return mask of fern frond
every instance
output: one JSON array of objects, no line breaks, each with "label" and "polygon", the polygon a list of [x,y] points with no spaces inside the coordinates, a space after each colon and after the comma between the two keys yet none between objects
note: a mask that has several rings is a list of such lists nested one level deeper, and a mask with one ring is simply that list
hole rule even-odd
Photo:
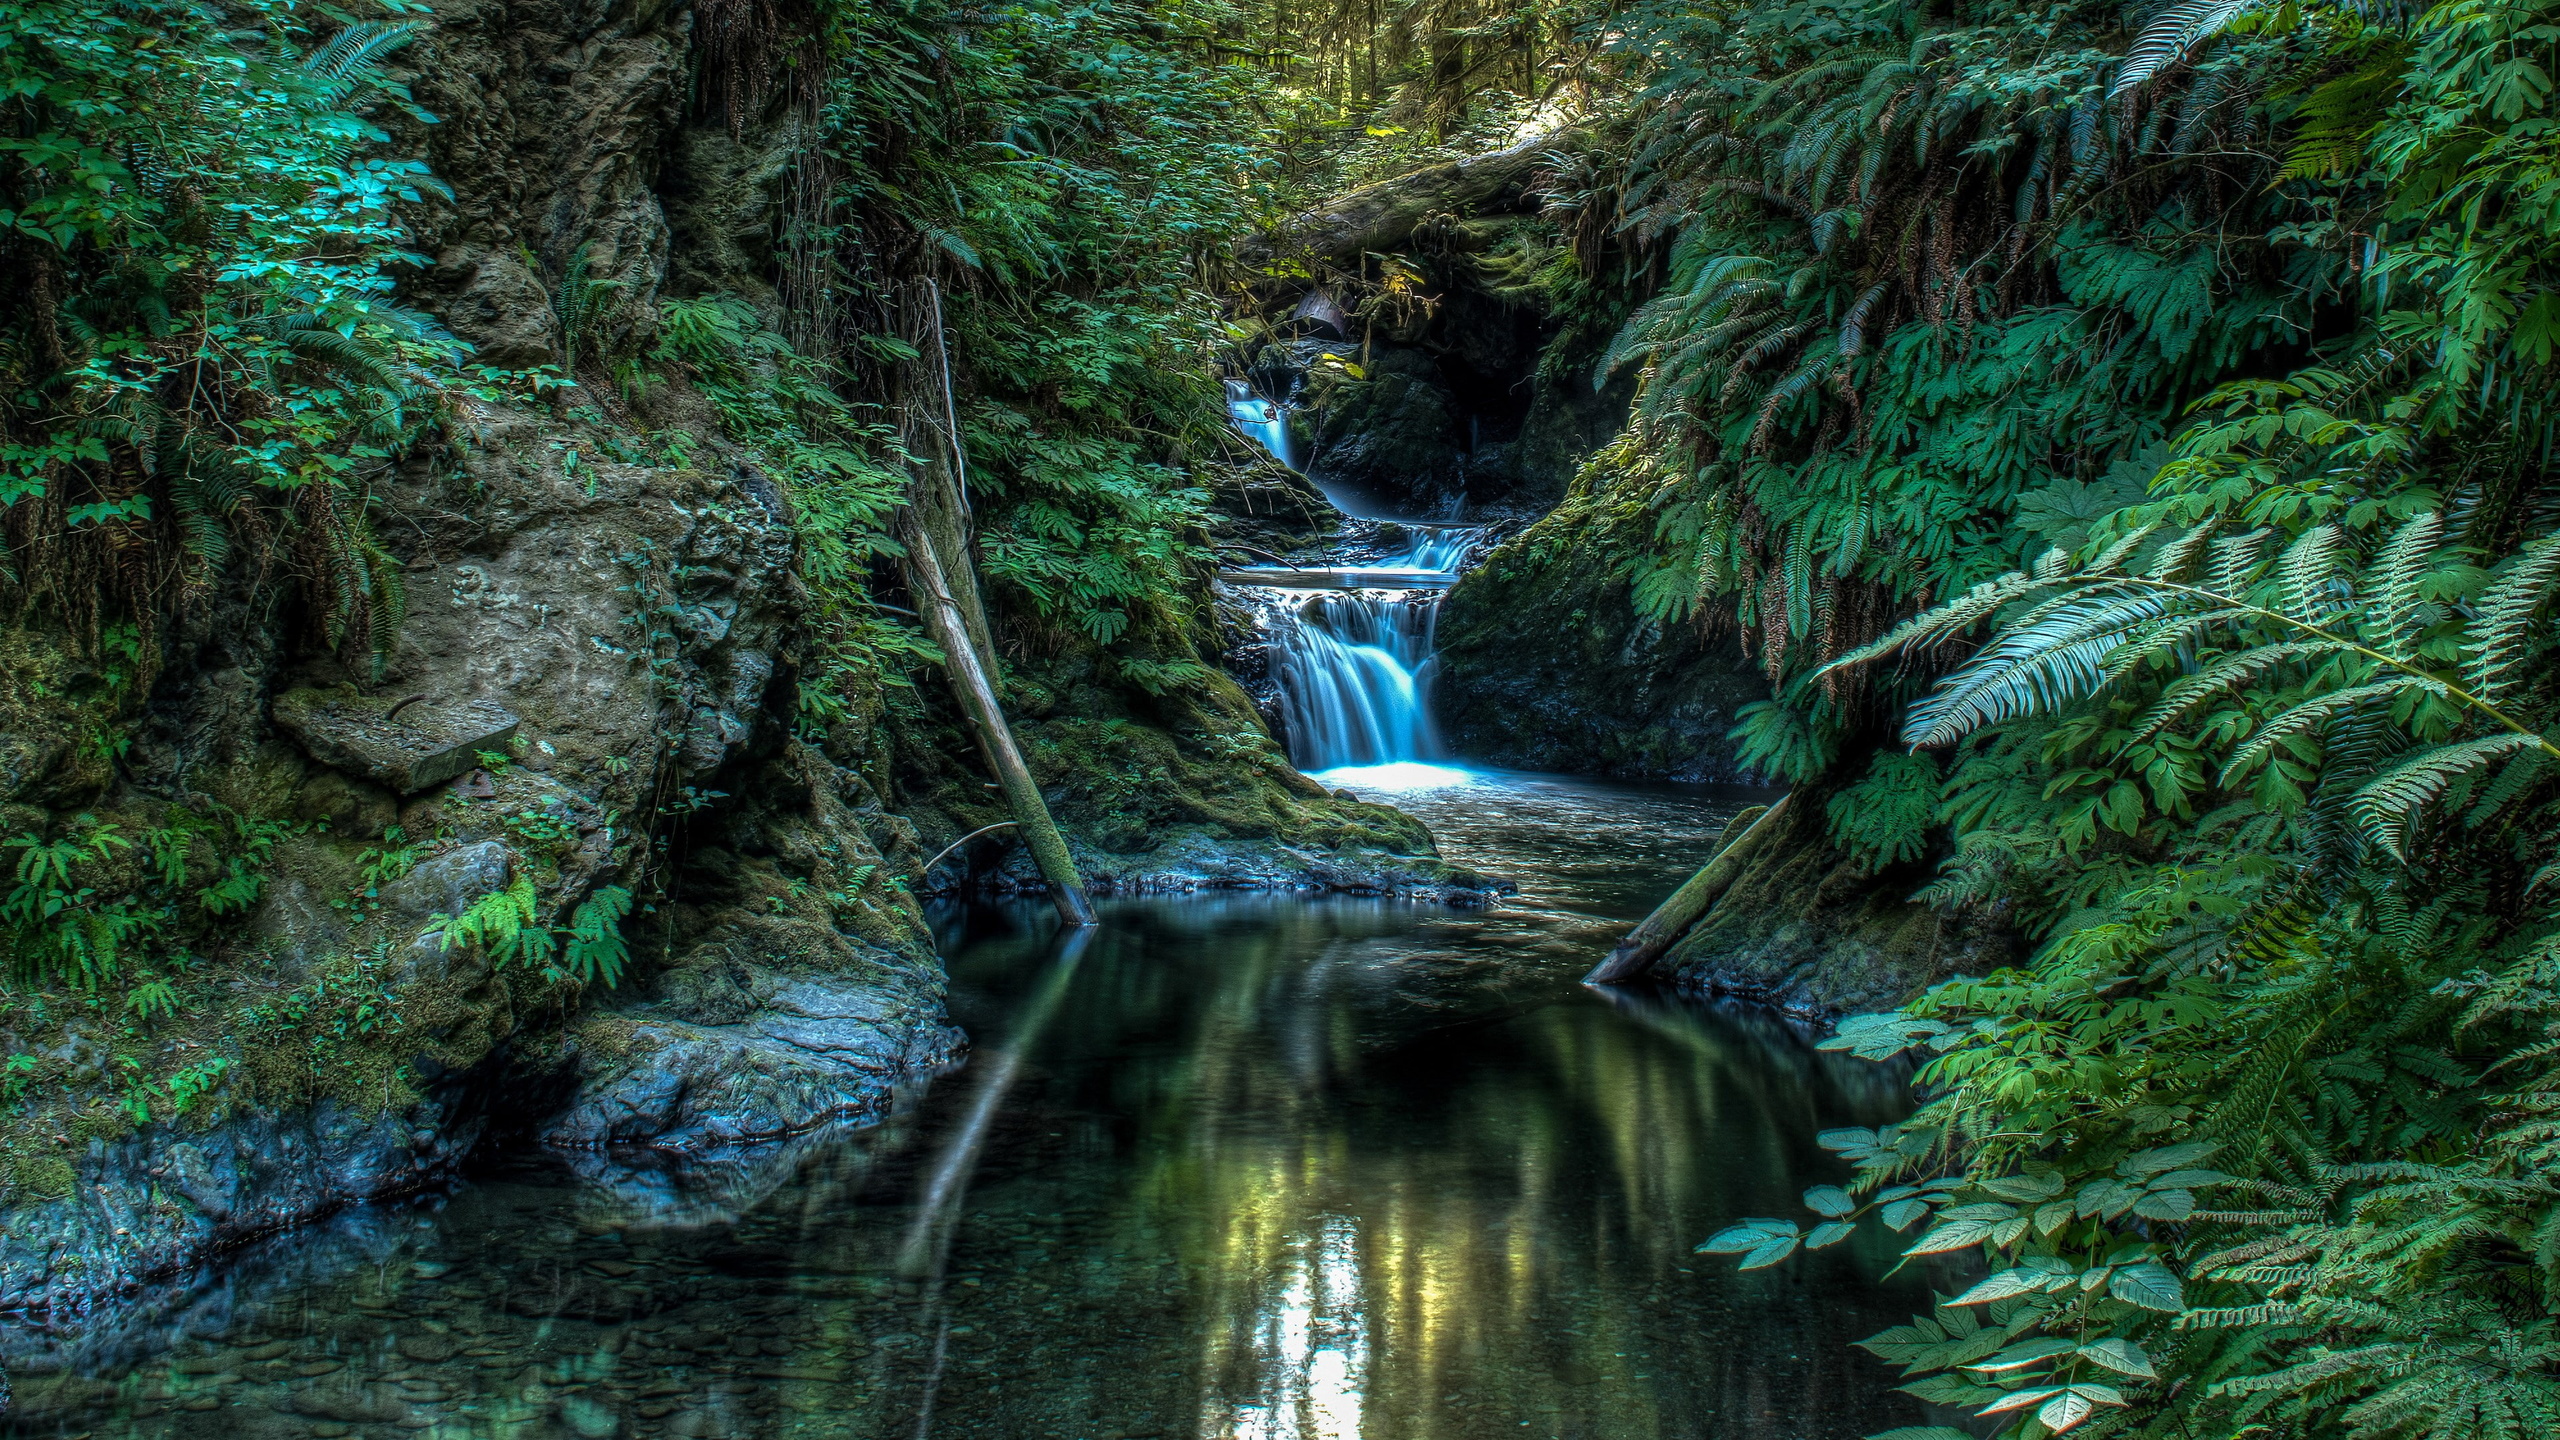
[{"label": "fern frond", "polygon": [[2219,34],[2260,0],[2176,0],[2143,27],[2118,70],[2109,91],[2110,99],[2123,97],[2184,60],[2193,47]]},{"label": "fern frond", "polygon": [[2261,728],[2236,750],[2222,772],[2219,783],[2227,788],[2266,758],[2281,741],[2310,733],[2340,715],[2369,702],[2386,701],[2414,689],[2443,696],[2447,691],[2442,682],[2416,676],[2394,674],[2385,679],[2324,694],[2287,709],[2266,721]]},{"label": "fern frond", "polygon": [[2336,605],[2330,586],[2348,542],[2344,528],[2333,522],[2313,526],[2286,549],[2277,562],[2283,584],[2278,608],[2291,617],[2307,624],[2319,624]]},{"label": "fern frond", "polygon": [[2041,608],[2037,615],[2005,629],[1990,648],[1913,706],[1905,724],[1904,741],[1918,748],[1950,743],[1983,726],[2030,714],[2049,713],[2088,695],[2105,678],[2098,662],[2129,639],[2137,628],[2162,616],[2175,600],[2147,590],[2126,592],[2101,588],[2073,593]]},{"label": "fern frond", "polygon": [[2444,527],[2442,513],[2430,511],[2411,517],[2384,547],[2370,567],[2378,585],[2365,600],[2365,617],[2378,642],[2376,648],[2400,660],[2412,659],[2408,644],[2418,627],[2419,589],[2429,572],[2429,562]]},{"label": "fern frond", "polygon": [[2560,536],[2548,536],[2528,544],[2513,564],[2493,582],[2478,604],[2465,638],[2471,653],[2465,669],[2468,686],[2485,704],[2497,704],[2526,646],[2533,617],[2549,599],[2555,583],[2560,583]]},{"label": "fern frond", "polygon": [[[2218,694],[2237,692],[2280,664],[2352,652],[2342,641],[2301,641],[2259,646],[2217,658],[2202,670],[2172,683],[2133,727],[2136,740],[2146,740],[2184,718],[2191,710]],[[2173,627],[2183,632],[2188,628],[2202,629],[2228,621],[2233,612],[2217,611],[2179,618]],[[2166,633],[2151,637],[2156,643],[2170,638]]]},{"label": "fern frond", "polygon": [[2437,799],[2456,780],[2501,757],[2536,750],[2539,737],[2508,732],[2436,748],[2417,754],[2358,791],[2351,804],[2364,831],[2396,859],[2407,860],[2403,847],[2411,821],[2427,805]]},{"label": "fern frond", "polygon": [[2218,518],[2212,518],[2200,523],[2164,546],[2144,573],[2147,578],[2176,582],[2186,579],[2199,556],[2207,552],[2222,524]]},{"label": "fern frond", "polygon": [[1935,647],[2023,597],[2049,585],[2049,579],[2014,571],[1997,579],[1977,584],[1963,595],[1903,622],[1888,634],[1825,665],[1816,675],[1860,664],[1907,649]]},{"label": "fern frond", "polygon": [[368,20],[351,23],[302,61],[302,71],[317,82],[332,102],[343,98],[382,57],[404,46],[428,28],[422,22]]}]

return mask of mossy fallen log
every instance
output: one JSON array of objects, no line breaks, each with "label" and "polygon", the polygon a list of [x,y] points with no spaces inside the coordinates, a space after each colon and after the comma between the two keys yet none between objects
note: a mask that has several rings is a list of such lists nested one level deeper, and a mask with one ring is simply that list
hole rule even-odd
[{"label": "mossy fallen log", "polygon": [[1472,217],[1502,208],[1520,194],[1551,153],[1576,149],[1586,137],[1583,127],[1571,125],[1534,135],[1507,148],[1433,165],[1347,193],[1291,219],[1276,231],[1239,240],[1234,253],[1249,265],[1263,265],[1300,255],[1343,262],[1372,251],[1391,251],[1403,245],[1426,220],[1441,215]]},{"label": "mossy fallen log", "polygon": [[1610,954],[1584,977],[1584,984],[1617,984],[1639,978],[1729,889],[1761,840],[1774,831],[1789,797],[1782,797],[1773,806],[1748,808],[1729,822],[1712,859],[1641,922]]}]

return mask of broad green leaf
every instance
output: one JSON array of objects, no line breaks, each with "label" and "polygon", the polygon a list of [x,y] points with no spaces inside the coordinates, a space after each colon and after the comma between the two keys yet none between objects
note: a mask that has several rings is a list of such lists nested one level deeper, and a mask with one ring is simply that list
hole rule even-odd
[{"label": "broad green leaf", "polygon": [[1798,1248],[1800,1237],[1792,1234],[1774,1239],[1745,1255],[1738,1267],[1745,1270],[1774,1265],[1787,1258]]},{"label": "broad green leaf", "polygon": [[1832,1221],[1815,1227],[1808,1235],[1804,1243],[1810,1249],[1824,1248],[1846,1239],[1855,1232],[1856,1226],[1852,1222]]},{"label": "broad green leaf", "polygon": [[2028,1407],[2048,1398],[2064,1393],[2060,1387],[2043,1387],[2012,1392],[1979,1411],[1983,1415],[1991,1415]]},{"label": "broad green leaf", "polygon": [[2072,1341],[2055,1337],[2046,1337],[2008,1348],[1986,1359],[1962,1368],[1984,1373],[2005,1373],[2045,1362],[2056,1356],[2071,1353],[2078,1347]]},{"label": "broad green leaf", "polygon": [[2095,1409],[2095,1403],[2073,1391],[2066,1391],[2052,1399],[2039,1410],[2036,1419],[2055,1434],[2067,1431],[2088,1419]]},{"label": "broad green leaf", "polygon": [[2234,1183],[2234,1178],[2217,1171],[2202,1169],[2182,1169],[2153,1177],[2146,1181],[2147,1186],[2154,1190],[2209,1187],[2215,1185]]},{"label": "broad green leaf", "polygon": [[2157,1378],[2157,1373],[2151,1360],[2140,1347],[2130,1340],[2122,1338],[2109,1338],[2081,1345],[2076,1353],[2118,1373],[2148,1379]]},{"label": "broad green leaf", "polygon": [[2182,1221],[2195,1210],[2195,1198],[2192,1192],[2184,1190],[2164,1190],[2145,1193],[2133,1206],[2133,1213],[2142,1218],[2166,1222]]},{"label": "broad green leaf", "polygon": [[1840,1187],[1825,1185],[1811,1188],[1804,1192],[1803,1200],[1807,1207],[1824,1216],[1836,1218],[1851,1214],[1857,1207],[1857,1201]]},{"label": "broad green leaf", "polygon": [[2063,1177],[2057,1174],[2005,1176],[1982,1182],[1981,1188],[2006,1200],[2021,1202],[2044,1200],[2060,1194],[2065,1184]]},{"label": "broad green leaf", "polygon": [[1891,1229],[1901,1231],[1929,1214],[1929,1205],[1920,1199],[1903,1199],[1886,1204],[1879,1213],[1880,1218]]},{"label": "broad green leaf", "polygon": [[2109,1284],[2109,1294],[2116,1299],[2149,1310],[2172,1313],[2183,1309],[2183,1286],[2176,1275],[2157,1263],[2145,1262],[2115,1269]]},{"label": "broad green leaf", "polygon": [[1718,1233],[1696,1248],[1696,1253],[1717,1254],[1737,1254],[1753,1250],[1776,1239],[1794,1236],[1799,1230],[1794,1221],[1763,1218],[1745,1220]]},{"label": "broad green leaf", "polygon": [[1978,1283],[1947,1303],[1953,1306],[1966,1306],[1982,1304],[2040,1290],[2049,1279],[2049,1275],[2020,1268],[2013,1268],[1994,1275]]},{"label": "broad green leaf", "polygon": [[2118,1166],[2118,1173],[2128,1178],[2146,1178],[2202,1162],[2222,1147],[2216,1142],[2199,1141],[2157,1148],[2141,1152],[2128,1158]]},{"label": "broad green leaf", "polygon": [[1941,1223],[1924,1234],[1921,1239],[1906,1250],[1905,1255],[1919,1255],[1941,1253],[1966,1248],[1980,1243],[1988,1237],[1995,1227],[1993,1222],[1978,1220],[1954,1220]]}]

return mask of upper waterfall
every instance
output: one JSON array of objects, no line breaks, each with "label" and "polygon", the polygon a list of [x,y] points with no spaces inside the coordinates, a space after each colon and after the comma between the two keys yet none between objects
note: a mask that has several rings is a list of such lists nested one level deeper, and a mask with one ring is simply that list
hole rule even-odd
[{"label": "upper waterfall", "polygon": [[1286,415],[1277,403],[1255,393],[1248,381],[1229,378],[1225,383],[1229,413],[1237,425],[1282,464],[1296,469]]}]

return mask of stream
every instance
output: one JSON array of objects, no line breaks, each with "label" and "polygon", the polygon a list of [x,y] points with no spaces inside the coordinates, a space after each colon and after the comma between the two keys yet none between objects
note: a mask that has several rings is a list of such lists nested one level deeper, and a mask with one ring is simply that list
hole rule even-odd
[{"label": "stream", "polygon": [[[1896,1242],[1876,1232],[1756,1273],[1692,1248],[1735,1218],[1800,1215],[1799,1192],[1846,1171],[1812,1139],[1821,1129],[1897,1119],[1909,1096],[1892,1071],[1815,1050],[1807,1033],[1775,1015],[1662,993],[1584,988],[1578,977],[1691,870],[1751,791],[1484,772],[1452,763],[1430,721],[1433,615],[1483,530],[1406,521],[1324,564],[1224,573],[1264,617],[1292,759],[1326,785],[1394,803],[1427,823],[1450,861],[1517,880],[1520,894],[1481,910],[1381,897],[1221,894],[1104,900],[1098,929],[1062,933],[1044,904],[944,905],[935,916],[954,1018],[973,1038],[964,1067],[904,1091],[888,1119],[683,1167],[498,1145],[494,1164],[418,1204],[364,1207],[228,1257],[89,1331],[27,1375],[1,1435],[93,1439],[721,1440],[787,1436],[997,1440],[1843,1440],[1922,1419],[1885,1367],[1850,1346],[1928,1303],[1922,1276],[1890,1278]],[[1235,391],[1236,421],[1286,461],[1288,430],[1278,406]]]},{"label": "stream", "polygon": [[1741,1436],[1841,1440],[1920,1418],[1881,1364],[1848,1347],[1924,1301],[1874,1236],[1749,1274],[1691,1247],[1732,1217],[1797,1214],[1796,1192],[1843,1172],[1811,1139],[1820,1128],[1894,1119],[1907,1101],[1887,1071],[1822,1052],[1780,1018],[1671,996],[1586,991],[1577,975],[1687,868],[1744,794],[1443,770],[1390,797],[1431,824],[1451,859],[1518,875],[1522,894],[1481,912],[1382,898],[1229,895],[1104,901],[1100,931],[1063,941],[1043,906],[950,908],[940,916],[955,1018],[976,1037],[969,1065],[918,1090],[889,1120],[685,1173],[524,1153],[420,1205],[364,1208],[234,1257],[154,1316],[95,1333],[67,1372],[22,1376],[14,1435],[196,1437],[983,1437],[987,1440]]}]

